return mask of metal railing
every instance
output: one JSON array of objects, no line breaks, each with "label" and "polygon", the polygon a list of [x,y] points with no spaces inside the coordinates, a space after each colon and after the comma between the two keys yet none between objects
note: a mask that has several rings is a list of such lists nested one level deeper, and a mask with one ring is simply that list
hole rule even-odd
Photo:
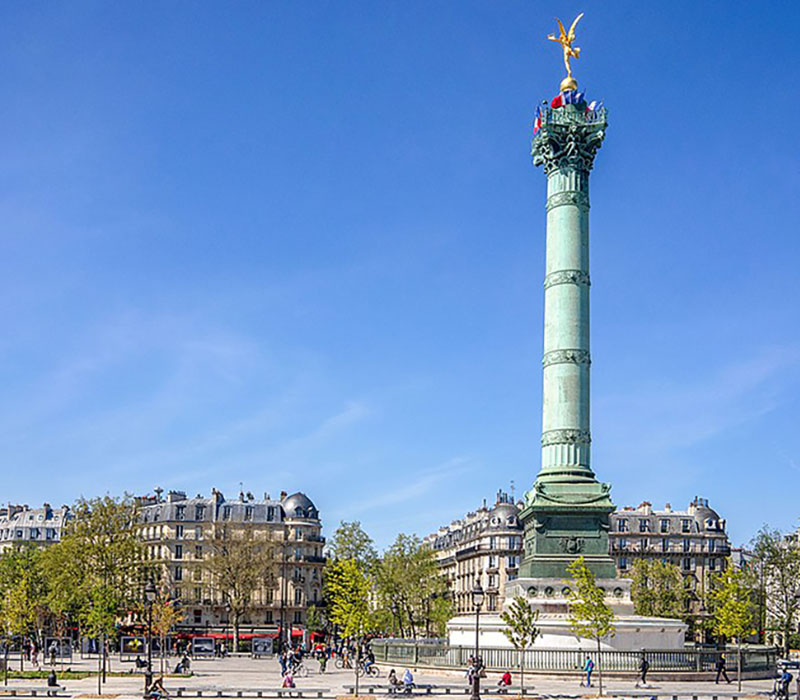
[{"label": "metal railing", "polygon": [[[529,649],[524,652],[525,670],[544,672],[572,672],[582,669],[588,652],[604,670],[636,673],[639,668],[642,651],[595,651],[564,649]],[[467,667],[470,658],[474,653],[474,648],[438,644],[374,640],[372,646],[378,661],[400,665],[425,666],[462,669]],[[685,672],[713,672],[721,653],[725,653],[728,669],[736,669],[736,649],[732,648],[722,651],[688,647],[681,650],[643,650],[650,663],[650,671]],[[748,645],[742,649],[742,669],[746,672],[769,672],[776,668],[777,650],[772,647]],[[502,670],[519,668],[521,651],[510,648],[489,648],[480,648],[481,658],[490,670]]]},{"label": "metal railing", "polygon": [[605,124],[607,116],[607,111],[605,107],[601,107],[597,109],[591,110],[574,105],[565,105],[564,107],[552,108],[548,106],[542,106],[542,124],[553,124],[568,125],[577,123],[594,124]]}]

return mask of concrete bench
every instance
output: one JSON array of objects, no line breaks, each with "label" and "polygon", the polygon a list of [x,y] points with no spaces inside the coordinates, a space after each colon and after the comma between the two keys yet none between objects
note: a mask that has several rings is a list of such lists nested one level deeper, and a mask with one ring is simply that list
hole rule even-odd
[{"label": "concrete bench", "polygon": [[247,697],[253,698],[272,697],[280,698],[285,697],[314,697],[321,698],[329,691],[325,688],[298,687],[292,688],[253,688],[187,687],[179,687],[172,689],[167,689],[170,694],[176,697],[234,697],[238,698]]},{"label": "concrete bench", "polygon": [[[426,694],[436,694],[436,690],[441,690],[446,694],[450,694],[450,688],[446,686],[440,686],[428,684],[413,684],[412,688],[407,688],[403,685],[395,686],[390,686],[387,684],[380,685],[373,683],[359,683],[359,691],[369,694],[374,694],[378,691],[382,691],[388,694],[395,695]],[[355,694],[355,683],[343,685],[343,688],[350,694]]]},{"label": "concrete bench", "polygon": [[0,696],[5,695],[9,696],[28,697],[35,697],[39,696],[46,697],[61,697],[65,696],[65,689],[61,686],[21,686],[12,685],[8,686],[0,686]]},{"label": "concrete bench", "polygon": [[[430,695],[471,694],[472,690],[471,686],[465,685],[453,685],[415,684],[409,693],[403,686],[393,686],[365,683],[359,685],[359,691],[369,694],[375,694],[382,691],[391,695],[423,694]],[[520,689],[513,686],[498,686],[481,684],[481,694],[496,695],[503,695],[508,694],[523,695],[540,695],[531,688]],[[342,687],[350,694],[355,694],[355,684],[348,684]]]}]

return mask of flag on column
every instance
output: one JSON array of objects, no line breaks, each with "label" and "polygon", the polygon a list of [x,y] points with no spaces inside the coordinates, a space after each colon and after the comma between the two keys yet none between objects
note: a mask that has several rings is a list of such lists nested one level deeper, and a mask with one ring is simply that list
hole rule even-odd
[{"label": "flag on column", "polygon": [[551,101],[551,108],[558,108],[568,104],[572,104],[577,105],[585,102],[584,92],[579,92],[576,90],[568,90],[560,93]]}]

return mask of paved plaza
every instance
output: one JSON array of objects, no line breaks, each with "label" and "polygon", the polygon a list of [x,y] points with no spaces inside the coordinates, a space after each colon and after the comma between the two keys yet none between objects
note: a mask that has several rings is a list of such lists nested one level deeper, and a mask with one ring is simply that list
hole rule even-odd
[{"label": "paved plaza", "polygon": [[[201,689],[275,689],[281,686],[280,668],[275,658],[255,659],[247,657],[231,657],[224,659],[195,660],[192,665],[193,677],[166,677],[165,682],[166,690],[173,691],[179,687]],[[605,679],[606,694],[621,696],[665,696],[734,697],[738,695],[735,683],[717,685],[708,681],[669,681],[653,680],[646,689],[635,688],[635,677]],[[330,663],[326,673],[320,675],[317,662],[312,659],[309,663],[310,674],[306,677],[296,679],[297,688],[324,688],[326,697],[345,695],[353,682],[353,673],[349,670],[336,670]],[[543,695],[557,695],[569,697],[591,696],[597,690],[580,687],[580,675],[573,676],[526,676],[526,688],[532,688]],[[143,677],[141,673],[131,673],[123,677],[109,676],[102,693],[124,698],[142,697]],[[458,686],[466,688],[465,676],[461,672],[420,670],[414,673],[416,683],[451,686],[453,693],[458,693]],[[97,677],[78,680],[68,680],[61,682],[69,695],[97,695]],[[766,694],[772,689],[772,680],[765,679],[744,681],[741,696],[754,696]],[[381,666],[381,679],[361,680],[361,685],[367,687],[373,685],[381,688],[374,694],[385,694],[386,676],[389,667]],[[499,673],[490,673],[482,683],[483,695],[491,695],[499,677]],[[97,661],[75,660],[67,665],[73,670],[95,670]],[[122,663],[115,657],[110,668],[113,672],[130,671],[132,663]],[[43,686],[44,682],[11,679],[8,686]],[[406,668],[398,666],[396,670],[400,676]],[[518,674],[514,671],[514,681],[518,683]],[[154,669],[158,671],[158,664],[154,661]],[[170,665],[174,666],[175,659],[170,659]]]}]

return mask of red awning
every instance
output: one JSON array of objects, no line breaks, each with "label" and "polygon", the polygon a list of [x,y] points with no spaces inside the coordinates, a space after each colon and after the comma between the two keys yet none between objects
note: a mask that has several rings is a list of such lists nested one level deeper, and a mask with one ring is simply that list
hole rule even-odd
[{"label": "red awning", "polygon": [[[255,638],[278,637],[277,633],[240,633],[239,638],[241,640],[247,640]],[[202,636],[212,638],[218,640],[233,640],[234,638],[233,632],[225,634],[221,633],[209,633],[202,635],[195,635],[198,636]]]}]

